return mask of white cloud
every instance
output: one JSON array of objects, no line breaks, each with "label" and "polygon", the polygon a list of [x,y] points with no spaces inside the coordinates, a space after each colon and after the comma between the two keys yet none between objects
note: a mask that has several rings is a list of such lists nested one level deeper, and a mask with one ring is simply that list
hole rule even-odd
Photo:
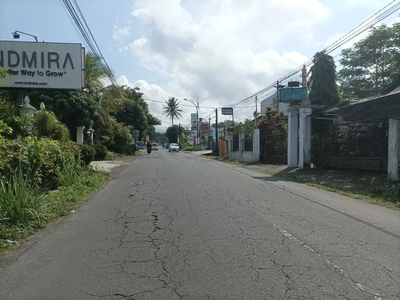
[{"label": "white cloud", "polygon": [[140,57],[142,62],[148,69],[155,70],[161,68],[159,67],[165,68],[168,63],[168,59],[161,53],[154,52],[151,47],[149,40],[143,37],[135,40],[133,43],[129,44],[128,48],[134,56]]},{"label": "white cloud", "polygon": [[374,8],[378,8],[383,7],[386,5],[390,2],[392,2],[392,0],[370,0],[346,0],[346,4],[349,6],[368,6]]},{"label": "white cloud", "polygon": [[[114,40],[116,40],[120,42],[124,40],[126,38],[130,36],[130,32],[131,28],[127,26],[126,26],[122,28],[117,27],[119,26],[114,25],[113,35],[112,35]],[[130,24],[129,22],[128,25]]]},{"label": "white cloud", "polygon": [[[127,50],[148,69],[163,73],[168,80],[165,89],[139,81],[133,84],[141,84],[145,96],[150,93],[164,100],[171,96],[181,99],[185,97],[192,99],[199,99],[200,106],[220,107],[239,100],[259,90],[306,61],[308,57],[282,45],[287,40],[292,42],[294,49],[296,42],[312,40],[313,27],[330,16],[330,10],[318,0],[254,0],[241,1],[233,0],[203,0],[200,5],[198,0],[137,0],[132,14],[140,25],[140,37],[126,44],[122,51]],[[184,118],[189,120],[190,112]],[[280,47],[287,51],[279,51]],[[205,108],[201,113],[207,113]]]}]

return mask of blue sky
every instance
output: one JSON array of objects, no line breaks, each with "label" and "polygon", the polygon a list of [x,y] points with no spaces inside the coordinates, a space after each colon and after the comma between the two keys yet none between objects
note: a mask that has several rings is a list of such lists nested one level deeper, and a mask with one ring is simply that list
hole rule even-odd
[{"label": "blue sky", "polygon": [[[261,89],[304,62],[316,52],[322,49],[350,30],[392,0],[383,0],[213,0],[78,0],[81,9],[104,56],[121,84],[140,87],[148,99],[164,100],[170,97],[198,99],[201,107],[219,107],[238,101]],[[11,40],[13,31],[18,30],[37,35],[40,41],[55,42],[83,42],[60,0],[0,0],[0,40]],[[155,102],[149,102],[151,112],[164,121],[168,121],[160,114],[162,105]],[[250,117],[253,108],[239,108],[238,118]],[[188,124],[192,108],[184,106],[184,116],[181,122]],[[202,108],[201,115],[206,116],[212,109]],[[397,15],[390,16],[386,21],[396,21]],[[21,36],[21,40],[31,40],[30,37]],[[161,129],[169,124],[163,123]]]}]

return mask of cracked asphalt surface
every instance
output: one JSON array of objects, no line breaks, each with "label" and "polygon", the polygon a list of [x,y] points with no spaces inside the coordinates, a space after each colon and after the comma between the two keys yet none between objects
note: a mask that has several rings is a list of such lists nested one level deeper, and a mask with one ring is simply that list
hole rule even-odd
[{"label": "cracked asphalt surface", "polygon": [[76,212],[52,228],[28,248],[3,259],[0,265],[0,299],[30,299],[34,300],[59,299],[194,299],[400,299],[400,213],[315,189],[184,153],[168,153],[163,149],[148,155],[142,155],[113,178],[109,184]]}]

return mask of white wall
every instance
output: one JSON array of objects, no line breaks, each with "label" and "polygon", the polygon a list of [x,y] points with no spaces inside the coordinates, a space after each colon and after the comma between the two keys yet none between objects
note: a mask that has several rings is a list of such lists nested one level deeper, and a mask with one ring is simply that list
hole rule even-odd
[{"label": "white wall", "polygon": [[[262,101],[261,102],[261,110],[260,112],[262,116],[265,116],[265,112],[266,108],[270,106],[275,107],[277,108],[275,104],[275,102],[276,94],[274,94]],[[287,111],[289,107],[288,104],[284,103],[279,103],[279,110],[284,112],[284,115],[287,116],[288,114],[288,112]]]}]

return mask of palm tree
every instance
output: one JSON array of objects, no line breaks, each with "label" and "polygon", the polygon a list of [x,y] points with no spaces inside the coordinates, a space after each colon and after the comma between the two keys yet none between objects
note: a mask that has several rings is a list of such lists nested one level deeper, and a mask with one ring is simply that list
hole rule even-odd
[{"label": "palm tree", "polygon": [[167,115],[166,116],[171,118],[171,122],[173,126],[173,122],[174,118],[180,119],[178,118],[183,116],[182,115],[181,113],[183,110],[179,108],[179,106],[180,102],[174,97],[170,97],[169,99],[165,101],[166,103],[167,104],[163,106],[163,114]]}]

